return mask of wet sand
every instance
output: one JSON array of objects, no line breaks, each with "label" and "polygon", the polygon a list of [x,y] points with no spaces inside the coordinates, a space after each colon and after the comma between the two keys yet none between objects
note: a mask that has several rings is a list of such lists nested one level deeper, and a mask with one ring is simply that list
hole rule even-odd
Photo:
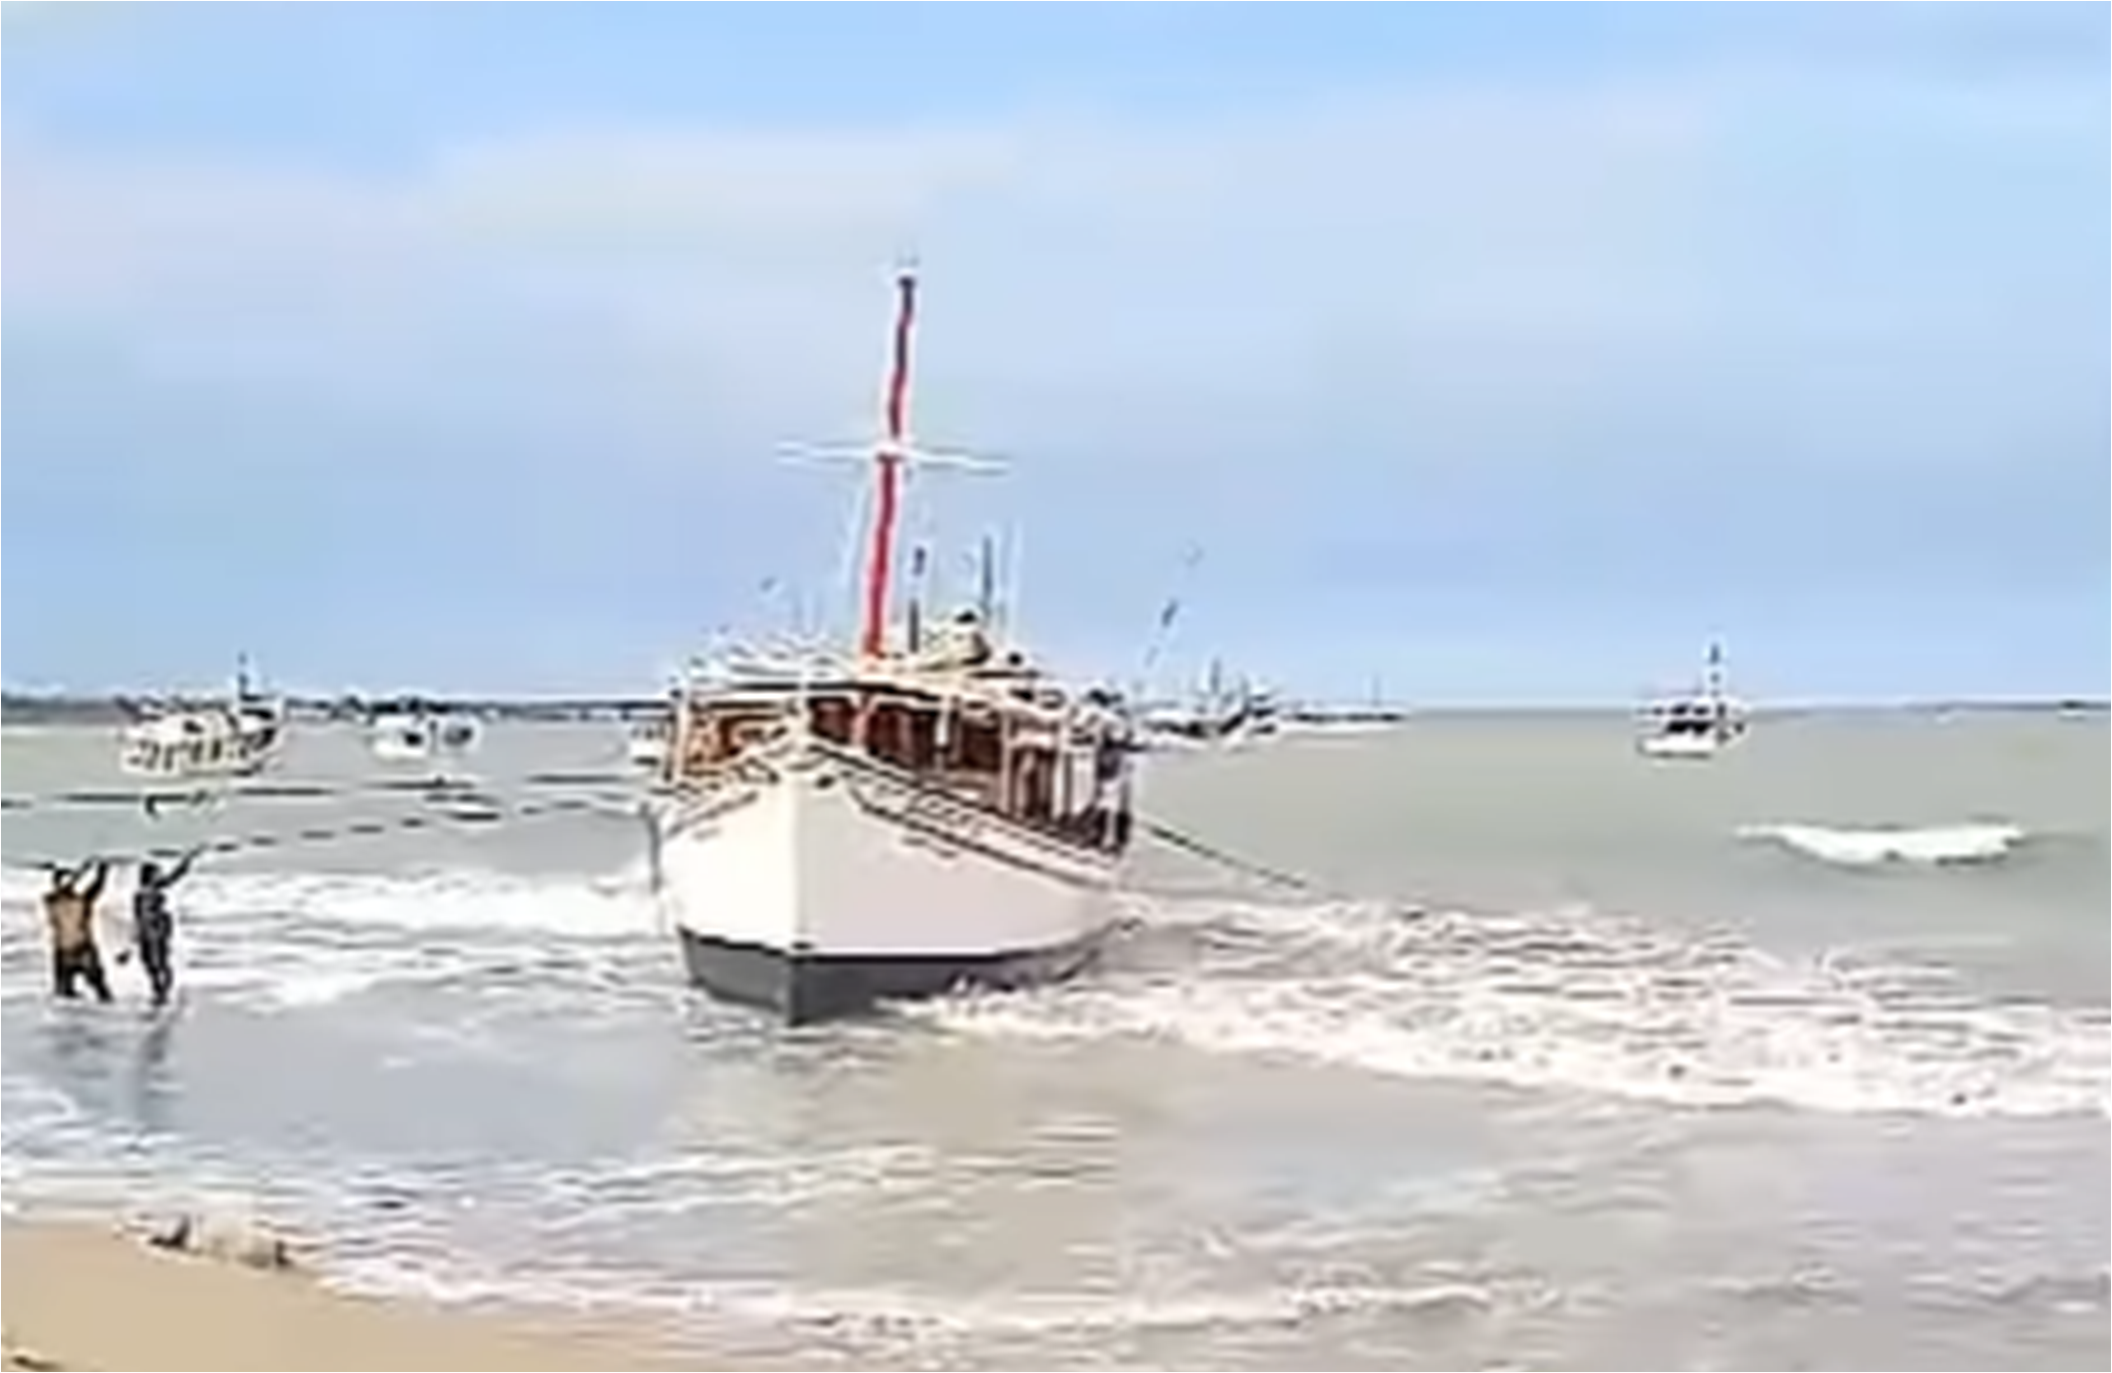
[{"label": "wet sand", "polygon": [[162,1252],[108,1226],[7,1223],[0,1296],[8,1369],[387,1370],[589,1370],[668,1369],[686,1366],[594,1331],[532,1317],[455,1312],[414,1302],[367,1299],[330,1292],[300,1272],[263,1272],[223,1260]]}]

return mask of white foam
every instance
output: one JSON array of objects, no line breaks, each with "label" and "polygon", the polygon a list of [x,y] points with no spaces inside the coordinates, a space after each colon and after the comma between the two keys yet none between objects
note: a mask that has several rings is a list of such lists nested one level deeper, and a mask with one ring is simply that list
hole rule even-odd
[{"label": "white foam", "polygon": [[877,1344],[903,1350],[976,1338],[1031,1337],[1293,1325],[1325,1315],[1388,1310],[1436,1314],[1487,1309],[1500,1295],[1489,1285],[1438,1276],[1418,1284],[1305,1283],[1250,1290],[1087,1291],[935,1292],[902,1287],[832,1288],[759,1281],[673,1281],[664,1273],[581,1267],[537,1273],[463,1263],[376,1256],[338,1264],[335,1284],[353,1292],[455,1303],[506,1302],[545,1307],[656,1313],[666,1316],[704,1317],[786,1331],[824,1332],[856,1341],[870,1356]]},{"label": "white foam", "polygon": [[12,866],[0,868],[0,902],[9,908],[22,907],[34,908],[44,889],[46,878],[42,870]]},{"label": "white foam", "polygon": [[561,1231],[584,1235],[588,1243],[622,1239],[656,1220],[695,1225],[697,1213],[730,1207],[781,1209],[835,1198],[934,1185],[944,1163],[919,1146],[849,1146],[801,1151],[696,1151],[667,1157],[625,1158],[568,1166],[536,1161],[459,1156],[378,1160],[299,1151],[248,1152],[174,1135],[158,1136],[151,1152],[77,1120],[40,1130],[41,1157],[6,1156],[11,1198],[41,1209],[136,1215],[185,1209],[267,1216],[315,1239],[324,1258],[422,1272],[429,1260],[459,1251],[465,1228],[488,1240],[496,1234],[535,1232],[531,1253],[501,1256],[509,1268],[568,1245],[552,1244]]},{"label": "white foam", "polygon": [[[1437,1267],[1403,1282],[1297,1280],[1246,1287],[1167,1270],[1110,1292],[1101,1288],[985,1291],[792,1283],[640,1267],[583,1252],[598,1246],[561,1242],[549,1221],[526,1222],[556,1204],[582,1226],[622,1230],[646,1217],[727,1204],[785,1207],[836,1193],[939,1186],[947,1160],[913,1146],[854,1147],[803,1154],[703,1154],[562,1168],[488,1158],[389,1166],[281,1158],[267,1168],[169,1141],[184,1177],[170,1177],[168,1157],[148,1158],[84,1140],[63,1165],[47,1161],[31,1184],[10,1187],[9,1204],[65,1213],[126,1215],[135,1221],[178,1210],[260,1215],[297,1235],[331,1285],[350,1290],[468,1304],[490,1303],[629,1312],[701,1324],[843,1338],[864,1350],[910,1350],[978,1339],[1093,1337],[1109,1332],[1283,1326],[1343,1313],[1395,1311],[1439,1319],[1545,1295],[1535,1286]],[[461,1243],[463,1231],[538,1237],[523,1251],[477,1254]]]},{"label": "white foam", "polygon": [[[577,877],[533,878],[488,871],[454,869],[394,874],[337,874],[314,872],[201,872],[182,885],[182,901],[202,913],[265,914],[426,930],[505,928],[572,935],[630,935],[651,929],[652,916],[641,870],[595,879]],[[12,867],[0,871],[0,898],[7,906],[33,910],[46,880],[41,872]]]},{"label": "white foam", "polygon": [[1037,991],[967,996],[923,1008],[919,1014],[958,1032],[1068,1040],[1118,1035],[1161,1039],[1206,1052],[1290,1058],[1406,1077],[1480,1081],[1530,1089],[1584,1091],[1695,1106],[1773,1103],[1829,1112],[1901,1112],[1962,1115],[2038,1115],[2112,1112],[2112,1042],[2102,1017],[2050,1006],[1993,1005],[1927,988],[1936,970],[1851,969],[1830,960],[1784,961],[1729,940],[1680,941],[1640,926],[1580,912],[1525,916],[1433,914],[1415,918],[1371,907],[1328,905],[1226,917],[1240,927],[1269,919],[1280,955],[1273,962],[1249,956],[1232,970],[1191,966],[1151,975],[1120,974]]},{"label": "white foam", "polygon": [[2028,838],[2026,829],[2006,822],[1972,822],[1920,827],[1840,827],[1792,822],[1746,825],[1737,832],[1741,838],[1771,842],[1826,863],[1852,867],[1869,867],[1892,863],[1934,865],[1994,862],[2008,856]]},{"label": "white foam", "polygon": [[[180,982],[191,994],[236,994],[286,1007],[309,1007],[341,1001],[387,984],[439,983],[498,974],[544,959],[580,957],[583,946],[602,945],[603,957],[656,939],[655,909],[639,872],[594,879],[571,876],[540,878],[461,870],[398,875],[297,872],[202,872],[183,885],[177,901],[186,936],[178,944]],[[10,936],[38,930],[37,904],[43,874],[9,867],[0,886]],[[32,989],[25,983],[9,990],[22,995]]]}]

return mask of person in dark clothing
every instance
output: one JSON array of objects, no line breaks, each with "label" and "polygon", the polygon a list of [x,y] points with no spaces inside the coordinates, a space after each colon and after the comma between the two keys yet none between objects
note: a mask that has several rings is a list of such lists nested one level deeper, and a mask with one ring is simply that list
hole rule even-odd
[{"label": "person in dark clothing", "polygon": [[173,915],[168,904],[168,892],[187,875],[202,850],[196,847],[180,857],[171,867],[163,868],[152,859],[141,860],[133,902],[135,949],[149,981],[152,1006],[165,1007],[173,988],[174,976],[171,954],[173,938]]},{"label": "person in dark clothing", "polygon": [[84,982],[100,1002],[110,1003],[113,999],[96,938],[95,908],[108,878],[108,860],[93,857],[76,870],[53,866],[50,885],[43,897],[51,947],[54,996],[63,999],[78,999],[78,985]]}]

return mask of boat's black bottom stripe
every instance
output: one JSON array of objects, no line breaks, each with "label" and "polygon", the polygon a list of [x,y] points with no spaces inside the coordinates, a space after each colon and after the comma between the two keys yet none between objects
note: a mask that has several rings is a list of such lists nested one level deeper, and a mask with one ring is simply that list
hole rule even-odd
[{"label": "boat's black bottom stripe", "polygon": [[796,952],[701,935],[681,926],[676,927],[690,983],[725,1000],[763,1009],[791,1024],[805,1024],[857,1014],[887,1001],[930,997],[969,987],[1008,988],[1036,985],[1069,977],[1092,963],[1106,934],[1101,930],[1062,945],[1028,950],[902,955],[838,955]]}]

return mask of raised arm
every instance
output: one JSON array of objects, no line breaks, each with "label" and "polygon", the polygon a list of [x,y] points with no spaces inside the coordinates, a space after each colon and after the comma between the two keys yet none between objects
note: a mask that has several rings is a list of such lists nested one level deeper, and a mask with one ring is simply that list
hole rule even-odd
[{"label": "raised arm", "polygon": [[196,861],[202,854],[205,846],[201,844],[194,847],[183,854],[166,872],[163,878],[163,886],[172,886],[182,880],[189,873]]},{"label": "raised arm", "polygon": [[91,905],[98,900],[104,889],[108,878],[110,865],[108,859],[97,857],[89,860],[83,869],[86,873],[86,883],[81,892],[83,899]]}]

